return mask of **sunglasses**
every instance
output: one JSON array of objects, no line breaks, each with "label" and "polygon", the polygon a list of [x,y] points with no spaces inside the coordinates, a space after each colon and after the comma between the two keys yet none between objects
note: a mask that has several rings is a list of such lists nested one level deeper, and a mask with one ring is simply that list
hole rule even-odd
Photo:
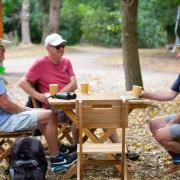
[{"label": "sunglasses", "polygon": [[58,49],[63,48],[64,49],[66,45],[66,44],[63,43],[56,46],[53,46],[56,50],[60,50]]},{"label": "sunglasses", "polygon": [[0,50],[3,52],[5,52],[5,48],[2,46],[0,46]]}]

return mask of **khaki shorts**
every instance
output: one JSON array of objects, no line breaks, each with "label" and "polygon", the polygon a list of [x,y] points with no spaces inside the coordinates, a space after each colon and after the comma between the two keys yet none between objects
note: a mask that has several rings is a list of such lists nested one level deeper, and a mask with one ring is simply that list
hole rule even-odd
[{"label": "khaki shorts", "polygon": [[36,129],[37,127],[37,111],[26,111],[24,112],[19,113],[15,114],[14,114],[6,121],[0,126],[0,131],[5,132],[12,132],[25,130],[29,130]]}]

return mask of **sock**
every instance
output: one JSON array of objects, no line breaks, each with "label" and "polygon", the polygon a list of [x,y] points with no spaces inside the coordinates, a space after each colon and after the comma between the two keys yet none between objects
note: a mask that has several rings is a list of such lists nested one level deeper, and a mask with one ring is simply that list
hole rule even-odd
[{"label": "sock", "polygon": [[168,152],[172,158],[173,163],[176,164],[180,164],[180,154],[177,154],[170,151],[168,151]]}]

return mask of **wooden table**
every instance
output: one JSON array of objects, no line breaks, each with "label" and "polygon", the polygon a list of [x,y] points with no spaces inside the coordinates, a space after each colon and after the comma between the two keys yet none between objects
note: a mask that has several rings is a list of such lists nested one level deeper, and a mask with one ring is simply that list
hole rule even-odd
[{"label": "wooden table", "polygon": [[[114,94],[106,93],[91,93],[85,94],[77,93],[77,98],[75,99],[69,100],[58,99],[52,98],[48,98],[48,102],[53,109],[63,109],[67,115],[72,121],[73,123],[77,123],[77,120],[75,112],[76,104],[76,99],[80,100],[101,100],[116,99],[123,98],[122,94],[118,93],[112,93]],[[137,100],[128,100],[129,102],[129,113],[134,109],[143,108],[147,108],[147,107],[152,105],[151,101],[146,99],[139,99]],[[61,177],[61,179],[67,179],[76,173],[76,165],[73,165],[64,176],[65,177]],[[46,94],[47,96],[48,97],[49,95],[50,94]],[[117,169],[119,168],[117,167],[116,167]]]},{"label": "wooden table", "polygon": [[[66,113],[71,119],[75,124],[77,122],[75,113],[72,110],[76,108],[76,99],[78,99],[79,100],[83,99],[81,100],[94,100],[98,99],[100,100],[105,99],[103,100],[114,99],[118,99],[124,96],[121,95],[123,94],[117,93],[112,93],[114,94],[106,93],[93,93],[83,94],[79,93],[78,92],[77,97],[78,98],[70,100],[66,100],[53,98],[48,98],[48,101],[48,102],[53,109],[64,109],[64,110]],[[129,104],[129,112],[130,112],[134,109],[143,108],[147,108],[148,106],[152,106],[152,102],[150,100],[146,99],[139,99],[137,100],[128,100]],[[50,95],[46,93],[47,97]]]}]

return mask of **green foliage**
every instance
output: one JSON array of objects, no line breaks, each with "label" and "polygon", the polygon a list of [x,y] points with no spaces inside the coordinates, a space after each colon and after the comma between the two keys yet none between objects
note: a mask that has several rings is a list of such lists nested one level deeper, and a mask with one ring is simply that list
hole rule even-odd
[{"label": "green foliage", "polygon": [[[21,12],[22,4],[23,0],[4,0],[2,1],[3,7],[3,16],[4,28],[4,32],[14,37],[13,41],[17,41],[17,39],[20,39],[21,35]],[[34,0],[29,0],[30,4],[29,8],[30,8],[29,14],[30,18],[30,31],[31,39],[33,43],[40,43],[42,39],[43,27],[43,23],[46,22],[47,22],[48,14],[45,14],[44,12],[47,5],[49,10],[49,1],[45,0],[38,0],[40,1]],[[44,4],[45,2],[46,4],[46,5]]]},{"label": "green foliage", "polygon": [[64,1],[63,6],[62,10],[61,8],[60,25],[60,31],[59,33],[67,40],[68,44],[76,44],[80,42],[80,40],[82,33],[81,29],[81,25],[80,25],[82,17],[82,13],[81,4],[78,5],[75,1],[71,3],[70,1]]},{"label": "green foliage", "polygon": [[100,45],[109,46],[120,46],[120,31],[119,24],[111,23],[113,22],[117,22],[116,15],[115,17],[113,13],[110,13],[106,7],[102,8],[98,7],[96,10],[92,8],[89,8],[89,9],[84,16],[81,24],[82,26],[83,35],[82,38],[91,43]]},{"label": "green foliage", "polygon": [[[45,23],[47,24],[48,20],[48,14],[46,14],[44,13],[47,7],[43,4],[45,0],[44,1],[42,0],[37,3],[37,1],[35,0],[31,0],[30,3],[30,19],[31,39],[33,43],[41,43],[42,39],[43,30],[44,26],[44,22]],[[46,24],[45,28],[47,26]]]},{"label": "green foliage", "polygon": [[151,9],[150,9],[152,13],[153,17],[154,17],[160,21],[161,24],[162,22],[164,26],[168,25],[172,25],[174,26],[176,18],[177,8],[179,4],[180,6],[180,0],[172,0],[174,1],[168,0],[150,0],[149,3],[149,5]]},{"label": "green foliage", "polygon": [[[2,2],[3,8],[2,6],[3,10],[3,16],[4,28],[4,32],[7,33],[11,32],[13,36],[14,35],[15,35],[14,29],[15,30],[19,32],[20,32],[20,16],[21,6],[22,0],[3,0]],[[16,5],[16,6],[14,5],[15,3]]]},{"label": "green foliage", "polygon": [[167,0],[153,0],[145,1],[147,0],[142,0],[140,1],[139,14],[139,24],[138,28],[139,34],[139,40],[140,38],[139,44],[144,47],[158,47],[166,44],[167,43],[173,43],[174,41],[174,30],[178,5],[180,5],[180,0],[175,0],[171,1]]},{"label": "green foliage", "polygon": [[[150,48],[155,47],[159,47],[165,45],[166,41],[166,32],[163,26],[163,22],[162,24],[152,13],[153,5],[150,1],[148,3],[146,0],[142,0],[139,5],[138,18],[138,41],[139,47],[148,47]],[[163,11],[159,8],[159,11]]]},{"label": "green foliage", "polygon": [[[81,42],[86,42],[104,46],[121,46],[121,25],[120,4],[120,0],[64,0],[62,4],[62,8],[60,12],[60,25],[59,32],[68,42],[68,44],[77,44]],[[174,32],[173,32],[175,24],[177,9],[178,5],[180,5],[180,0],[139,0],[138,19],[138,41],[139,47],[159,47],[165,45],[169,39],[170,34],[172,40],[174,37]],[[40,43],[42,40],[42,36],[46,29],[48,22],[49,8],[50,0],[30,0],[30,32],[32,43]],[[12,35],[17,42],[21,36],[21,12],[22,0],[2,0],[3,7],[3,11],[4,33]]]},{"label": "green foliage", "polygon": [[61,15],[60,34],[64,36],[68,41],[69,44],[75,44],[80,42],[86,42],[101,45],[110,46],[115,45],[113,46],[120,45],[120,37],[119,24],[118,26],[113,23],[114,22],[115,22],[120,19],[116,18],[117,14],[113,13],[113,11],[115,8],[115,1],[111,1],[93,0],[89,1],[79,0],[70,1],[72,0],[68,0],[63,2],[63,7],[61,11]]}]

